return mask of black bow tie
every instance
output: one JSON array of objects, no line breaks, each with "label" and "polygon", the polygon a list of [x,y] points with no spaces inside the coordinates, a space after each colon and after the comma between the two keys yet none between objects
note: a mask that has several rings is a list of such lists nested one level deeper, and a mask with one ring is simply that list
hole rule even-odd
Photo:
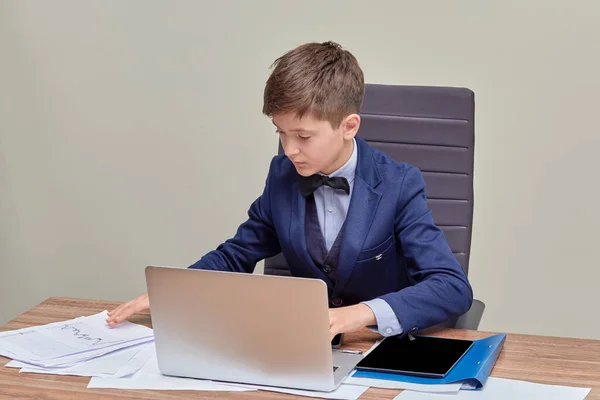
[{"label": "black bow tie", "polygon": [[332,188],[344,190],[348,195],[350,191],[349,183],[346,178],[340,177],[330,177],[322,175],[316,174],[311,176],[306,177],[300,176],[299,187],[301,194],[306,197],[313,193],[316,189],[323,185],[326,185]]}]

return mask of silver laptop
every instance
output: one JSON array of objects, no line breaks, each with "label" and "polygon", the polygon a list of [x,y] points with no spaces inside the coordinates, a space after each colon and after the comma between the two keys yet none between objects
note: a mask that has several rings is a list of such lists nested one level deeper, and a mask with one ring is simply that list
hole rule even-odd
[{"label": "silver laptop", "polygon": [[332,350],[330,338],[327,290],[325,283],[317,279],[312,279],[151,266],[145,268],[159,370],[165,375],[206,379],[218,381],[323,391],[335,390],[361,359],[362,355],[350,354]]}]

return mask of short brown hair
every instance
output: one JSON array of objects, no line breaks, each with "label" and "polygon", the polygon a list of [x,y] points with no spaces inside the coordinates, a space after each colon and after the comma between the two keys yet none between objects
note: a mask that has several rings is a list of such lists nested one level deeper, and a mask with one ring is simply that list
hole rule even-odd
[{"label": "short brown hair", "polygon": [[345,116],[360,111],[364,93],[364,78],[363,73],[355,57],[348,51],[343,49],[339,44],[332,42],[308,43],[287,52],[273,63],[274,68],[266,83],[264,95],[263,113],[270,117],[281,113],[294,112],[300,117],[310,114],[320,119],[329,121],[333,128],[337,128]]}]

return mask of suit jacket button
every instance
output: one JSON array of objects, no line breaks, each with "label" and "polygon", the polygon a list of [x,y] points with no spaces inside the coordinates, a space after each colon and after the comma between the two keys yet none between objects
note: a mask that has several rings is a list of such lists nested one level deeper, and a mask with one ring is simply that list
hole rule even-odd
[{"label": "suit jacket button", "polygon": [[338,307],[342,305],[343,304],[343,300],[341,298],[337,297],[335,298],[333,298],[332,303],[334,306],[338,306]]},{"label": "suit jacket button", "polygon": [[323,266],[323,271],[328,274],[332,272],[332,268],[331,266],[326,264],[326,265]]}]

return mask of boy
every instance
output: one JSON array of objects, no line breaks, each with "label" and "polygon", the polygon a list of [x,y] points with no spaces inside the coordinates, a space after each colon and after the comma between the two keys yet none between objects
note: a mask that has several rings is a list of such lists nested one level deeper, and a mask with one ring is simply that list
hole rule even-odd
[{"label": "boy", "polygon": [[[362,71],[353,55],[333,42],[306,44],[288,52],[278,59],[265,87],[263,113],[271,118],[286,153],[272,159],[263,194],[250,206],[248,220],[239,227],[235,236],[207,254],[190,267],[251,273],[258,261],[282,252],[293,276],[323,279],[328,286],[331,336],[370,327],[384,336],[412,333],[468,312],[472,302],[472,289],[462,268],[452,253],[442,232],[434,223],[426,201],[424,181],[420,170],[407,164],[397,163],[356,136],[360,126],[359,114],[364,92],[364,80]],[[148,296],[143,295],[109,312],[108,324],[114,326],[132,314],[149,309]]]}]

